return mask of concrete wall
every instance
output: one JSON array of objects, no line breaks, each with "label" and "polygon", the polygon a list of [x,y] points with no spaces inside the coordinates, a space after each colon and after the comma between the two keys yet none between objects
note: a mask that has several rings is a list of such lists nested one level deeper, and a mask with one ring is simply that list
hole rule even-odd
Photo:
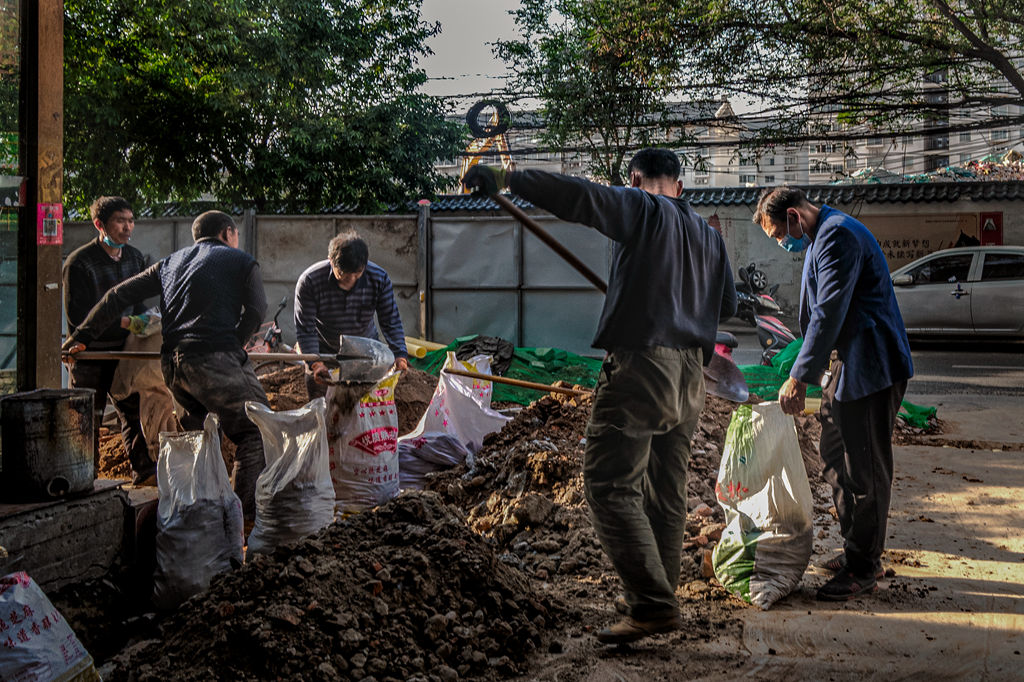
[{"label": "concrete wall", "polygon": [[[328,242],[339,233],[353,228],[368,242],[371,260],[384,267],[393,281],[400,314],[408,336],[418,336],[419,305],[417,216],[413,215],[393,216],[253,216],[247,221],[244,216],[235,216],[240,231],[240,248],[254,255],[260,263],[268,301],[268,318],[274,314],[280,301],[285,298],[288,305],[278,318],[287,343],[294,342],[293,301],[295,283],[303,271],[313,263],[327,258]],[[138,218],[131,243],[154,262],[192,243],[191,231],[192,217],[154,219]],[[90,222],[65,223],[64,256],[94,238],[98,234]]]},{"label": "concrete wall", "polygon": [[[963,215],[980,216],[984,212],[1001,212],[1003,223],[1003,243],[1007,245],[1024,245],[1024,201],[975,202],[967,199],[953,202],[929,203],[874,203],[836,204],[832,207],[858,218],[880,238],[918,241],[914,254],[922,250],[929,252],[950,247],[958,235],[948,232],[949,216]],[[741,204],[721,206],[696,206],[696,211],[707,219],[717,217],[735,269],[754,261],[767,275],[769,283],[779,283],[776,299],[790,313],[795,312],[799,302],[799,290],[803,255],[787,253],[766,237],[758,226],[751,222],[755,206]],[[890,258],[890,270],[920,256],[915,255],[911,258]],[[924,241],[928,243],[928,249],[923,248]]]},{"label": "concrete wall", "polygon": [[[563,269],[559,258],[545,259],[543,250],[521,262],[530,251],[523,246],[511,249],[479,248],[480,220],[499,232],[503,224],[517,230],[518,224],[505,214],[485,211],[436,211],[431,214],[432,234],[446,234],[444,259],[435,252],[432,279],[437,291],[425,298],[434,305],[433,318],[440,321],[438,306],[443,306],[448,273],[436,271],[446,263],[477,263],[489,273],[507,266],[542,274],[541,278],[517,279],[507,291],[520,304],[498,305],[490,300],[444,325],[442,343],[462,334],[515,330],[525,345],[556,345],[581,352],[588,348],[594,331],[586,320],[596,319],[602,301],[588,299],[584,290],[556,292],[560,288],[579,289],[577,281],[546,281]],[[421,336],[419,292],[428,286],[424,279],[426,255],[421,253],[417,215],[391,216],[237,216],[242,248],[254,254],[261,264],[271,316],[283,296],[288,304],[279,319],[287,342],[293,342],[292,300],[296,279],[310,264],[326,258],[327,243],[337,233],[354,228],[368,241],[371,259],[386,268],[392,280],[407,336]],[[953,202],[836,204],[836,208],[859,218],[883,240],[914,243],[913,249],[892,248],[891,269],[933,250],[949,247],[958,234],[949,226],[967,223],[979,226],[981,212],[1002,213],[1004,244],[1024,244],[1024,201],[973,201],[965,199]],[[785,253],[751,222],[754,204],[731,204],[718,206],[698,205],[695,210],[711,222],[720,225],[735,269],[754,261],[767,275],[770,283],[779,283],[777,299],[789,314],[796,312],[803,255]],[[132,243],[154,261],[192,242],[190,232],[192,217],[138,219]],[[94,237],[96,232],[89,222],[65,224],[65,254]],[[564,225],[567,248],[582,253],[594,247],[589,230],[570,230]],[[467,304],[486,282],[458,282]],[[520,305],[534,284],[545,297],[533,308]],[[567,326],[564,317],[551,313],[563,306],[581,319]],[[546,331],[526,323],[535,317],[550,319],[554,329]],[[552,220],[546,213],[535,212],[541,220]],[[466,253],[447,252],[462,248]]]}]

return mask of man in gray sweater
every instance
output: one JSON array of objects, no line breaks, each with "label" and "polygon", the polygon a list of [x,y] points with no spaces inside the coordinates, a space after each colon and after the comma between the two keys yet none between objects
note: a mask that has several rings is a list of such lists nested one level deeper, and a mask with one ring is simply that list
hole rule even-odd
[{"label": "man in gray sweater", "polygon": [[511,172],[475,165],[462,179],[464,186],[492,196],[504,187],[562,219],[590,226],[613,240],[613,254],[607,294],[593,346],[608,351],[598,381],[586,437],[583,482],[595,530],[624,585],[630,616],[596,634],[602,643],[625,643],[682,627],[676,596],[686,515],[687,488],[686,480],[691,438],[706,397],[702,366],[710,362],[718,322],[735,314],[736,298],[731,267],[723,239],[681,198],[680,162],[673,152],[662,149],[643,149],[629,163],[630,187],[608,187],[577,178],[538,171]]}]

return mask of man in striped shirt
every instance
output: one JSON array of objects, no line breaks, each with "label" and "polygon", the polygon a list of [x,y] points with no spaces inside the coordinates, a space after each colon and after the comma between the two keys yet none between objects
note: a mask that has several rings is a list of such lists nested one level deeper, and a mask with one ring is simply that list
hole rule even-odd
[{"label": "man in striped shirt", "polygon": [[[400,371],[407,369],[408,364],[403,327],[394,296],[392,282],[382,267],[368,260],[368,244],[353,231],[337,235],[329,244],[328,259],[313,264],[299,277],[296,287],[294,306],[294,317],[298,349],[303,353],[336,354],[341,334],[377,339],[378,333],[374,320],[375,313],[385,340],[396,358],[395,367]],[[329,370],[323,362],[314,362],[308,365],[305,382],[310,400],[324,395],[326,391],[323,381],[329,379]]]}]

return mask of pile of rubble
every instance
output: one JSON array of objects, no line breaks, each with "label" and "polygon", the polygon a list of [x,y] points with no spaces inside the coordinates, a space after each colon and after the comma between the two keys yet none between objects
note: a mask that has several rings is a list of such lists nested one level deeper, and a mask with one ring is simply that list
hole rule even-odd
[{"label": "pile of rubble", "polygon": [[[428,486],[465,511],[471,527],[504,550],[503,561],[521,567],[540,581],[557,574],[598,577],[612,571],[592,529],[583,492],[582,469],[585,429],[591,406],[589,397],[573,398],[551,394],[523,409],[498,433],[487,437],[471,471],[465,465],[433,476]],[[709,395],[693,438],[688,485],[689,496],[683,579],[709,577],[710,553],[724,526],[724,516],[716,501],[715,484],[727,430],[735,405]],[[817,459],[816,445],[804,438],[805,460]]]},{"label": "pile of rubble", "polygon": [[567,610],[550,593],[542,598],[522,572],[500,561],[492,547],[468,527],[461,513],[430,492],[411,492],[369,512],[333,524],[319,533],[271,556],[258,555],[239,569],[216,578],[208,591],[191,599],[161,623],[159,637],[134,644],[103,667],[105,680],[302,679],[306,680],[371,679],[450,680],[465,677],[511,676],[522,672],[522,664],[533,651],[550,643],[550,632],[557,629]]}]

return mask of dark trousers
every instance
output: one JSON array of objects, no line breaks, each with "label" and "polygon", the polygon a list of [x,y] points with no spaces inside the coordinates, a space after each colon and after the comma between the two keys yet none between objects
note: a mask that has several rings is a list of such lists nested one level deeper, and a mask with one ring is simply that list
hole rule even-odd
[{"label": "dark trousers", "polygon": [[675,592],[678,582],[687,508],[687,468],[690,457],[690,441],[705,399],[701,349],[654,348],[637,351],[612,351],[602,366],[587,429],[584,459],[584,486],[596,534],[624,585],[625,596],[633,617],[643,621],[679,613]]},{"label": "dark trousers", "polygon": [[878,570],[887,530],[887,518],[890,504],[893,469],[892,437],[896,416],[907,387],[904,381],[860,399],[849,401],[830,399],[826,390],[822,402],[831,401],[831,421],[823,419],[819,450],[824,463],[823,478],[830,484],[844,542],[844,548],[848,567],[855,575],[870,575]]},{"label": "dark trousers", "polygon": [[234,352],[217,352],[201,354],[185,354],[174,352],[161,356],[161,367],[165,381],[173,396],[186,411],[181,417],[182,426],[187,430],[202,430],[206,415],[212,412],[217,416],[224,434],[237,446],[232,477],[233,487],[241,502],[245,521],[251,524],[255,518],[255,492],[257,479],[266,464],[260,431],[245,413],[245,401],[252,401],[268,405],[266,394],[243,350]]},{"label": "dark trousers", "polygon": [[[134,393],[119,401],[111,399],[120,424],[125,455],[137,479],[141,480],[153,474],[155,470],[155,464],[150,456],[140,420],[140,397],[138,393]],[[93,412],[94,444],[94,464],[98,471],[99,463],[100,429],[109,393],[118,364],[118,360],[105,360],[101,361],[78,361],[71,367],[69,384],[73,388],[86,388],[95,390]]]}]

